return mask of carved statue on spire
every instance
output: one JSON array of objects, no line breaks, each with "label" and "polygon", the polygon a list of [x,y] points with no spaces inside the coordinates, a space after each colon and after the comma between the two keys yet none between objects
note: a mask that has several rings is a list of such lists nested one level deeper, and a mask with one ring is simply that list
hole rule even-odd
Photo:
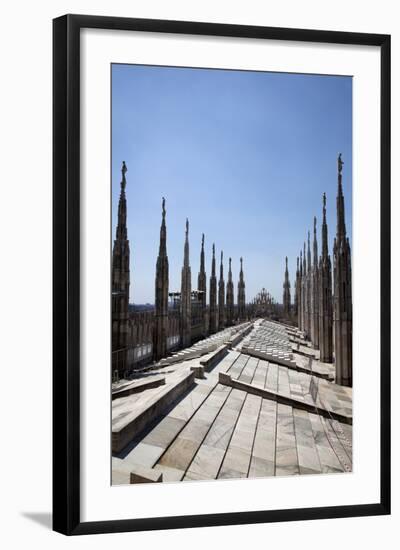
[{"label": "carved statue on spire", "polygon": [[338,161],[337,159],[338,165],[338,173],[340,174],[342,173],[342,169],[344,162],[343,162],[341,157],[341,153],[339,153],[338,156]]},{"label": "carved statue on spire", "polygon": [[166,198],[162,197],[162,215],[164,219],[166,214],[165,203],[165,199]]},{"label": "carved statue on spire", "polygon": [[188,235],[189,231],[189,222],[187,217],[186,219],[186,235]]},{"label": "carved statue on spire", "polygon": [[125,161],[123,161],[122,164],[121,172],[122,174],[121,189],[124,190],[125,190],[126,184],[126,177],[125,175],[127,171],[127,167]]}]

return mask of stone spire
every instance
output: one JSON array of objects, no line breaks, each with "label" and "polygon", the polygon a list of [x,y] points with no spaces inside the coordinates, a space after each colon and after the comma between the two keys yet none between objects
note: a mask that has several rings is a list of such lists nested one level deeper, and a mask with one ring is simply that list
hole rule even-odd
[{"label": "stone spire", "polygon": [[306,306],[307,312],[307,328],[308,326],[307,335],[309,340],[311,340],[312,318],[311,301],[311,289],[312,267],[311,259],[310,236],[310,231],[308,231],[307,250],[307,302]]},{"label": "stone spire", "polygon": [[321,233],[322,247],[321,256],[319,262],[319,275],[318,279],[319,295],[319,338],[320,360],[326,363],[332,363],[333,359],[333,333],[332,284],[331,261],[328,250],[328,229],[326,219],[326,196],[324,192],[323,197],[323,216]]},{"label": "stone spire", "polygon": [[307,274],[308,276],[307,267],[306,244],[304,241],[303,250],[303,264],[302,287],[302,293],[303,299],[302,303],[303,307],[303,330],[307,338],[309,333],[308,316],[308,293]]},{"label": "stone spire", "polygon": [[225,327],[225,286],[223,270],[223,251],[221,251],[220,270],[220,274],[218,286],[218,329],[220,330]]},{"label": "stone spire", "polygon": [[246,320],[246,307],[245,288],[245,284],[243,270],[243,260],[244,259],[240,258],[240,270],[238,286],[238,314],[239,320]]},{"label": "stone spire", "polygon": [[234,287],[232,277],[231,262],[231,258],[229,258],[229,263],[228,278],[227,285],[226,294],[227,322],[227,326],[232,325],[234,320]]},{"label": "stone spire", "polygon": [[294,289],[295,290],[294,297],[293,312],[294,318],[296,323],[298,323],[298,288],[299,268],[299,257],[297,257],[296,266],[296,271]]},{"label": "stone spire", "polygon": [[302,250],[300,250],[299,267],[299,271],[298,294],[298,327],[302,332],[304,329],[304,325],[303,302],[304,298],[303,289],[303,267],[302,254]]},{"label": "stone spire", "polygon": [[314,216],[314,228],[313,251],[313,260],[311,278],[311,311],[312,315],[311,320],[311,340],[314,348],[317,349],[319,348],[319,286],[318,280],[319,276],[318,259],[317,227],[317,220]]},{"label": "stone spire", "polygon": [[210,283],[210,303],[209,326],[209,332],[212,334],[217,331],[217,284],[216,273],[215,250],[215,244],[213,244],[212,251],[212,261]]},{"label": "stone spire", "polygon": [[291,304],[290,285],[288,267],[288,259],[286,256],[285,265],[285,272],[283,288],[283,308],[284,316],[288,319],[290,316]]},{"label": "stone spire", "polygon": [[202,292],[201,298],[201,302],[203,323],[203,335],[205,336],[207,331],[206,322],[206,286],[207,288],[206,280],[205,263],[204,240],[204,233],[202,237],[200,259],[200,270],[198,276],[198,290]]},{"label": "stone spire", "polygon": [[154,355],[156,360],[163,358],[167,352],[168,320],[168,300],[169,278],[169,268],[166,244],[167,233],[166,232],[166,219],[165,198],[162,198],[162,219],[160,231],[160,237],[159,252],[156,265],[155,290],[155,318],[154,341]]},{"label": "stone spire", "polygon": [[181,340],[183,348],[190,346],[191,342],[191,271],[189,259],[189,222],[187,218],[186,223],[185,239],[184,250],[184,259],[181,276]]},{"label": "stone spire", "polygon": [[126,353],[118,350],[125,350],[128,344],[129,318],[129,302],[130,280],[130,250],[126,224],[127,218],[127,204],[125,192],[126,184],[126,176],[127,168],[125,162],[123,162],[121,171],[122,175],[120,186],[121,187],[118,208],[118,218],[116,232],[116,236],[113,247],[112,270],[112,352],[119,351],[118,365],[113,364],[113,369],[117,368],[121,373],[129,367],[126,363]]},{"label": "stone spire", "polygon": [[344,199],[342,185],[342,174],[343,162],[339,153],[338,158],[338,183],[337,206],[337,227],[336,236],[334,242],[334,318],[336,383],[347,386],[352,386],[352,293],[351,270],[351,253],[349,241],[346,235],[345,216]]}]

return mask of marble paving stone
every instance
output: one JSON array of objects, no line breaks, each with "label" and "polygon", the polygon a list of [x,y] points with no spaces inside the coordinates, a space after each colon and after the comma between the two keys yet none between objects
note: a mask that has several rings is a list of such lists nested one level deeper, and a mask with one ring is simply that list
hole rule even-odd
[{"label": "marble paving stone", "polygon": [[208,396],[211,393],[215,386],[199,385],[188,395],[181,401],[177,405],[168,415],[169,417],[176,418],[181,420],[188,421],[194,413],[202,404]]},{"label": "marble paving stone", "polygon": [[280,366],[278,368],[278,392],[286,395],[290,395],[289,376],[288,378],[287,368]]},{"label": "marble paving stone", "polygon": [[218,385],[200,408],[182,430],[177,438],[166,451],[159,463],[166,466],[186,471],[211,426],[224,403],[229,395],[231,389]]},{"label": "marble paving stone", "polygon": [[112,473],[112,485],[123,485],[130,484],[130,472],[118,470],[118,469],[114,470],[113,468]]},{"label": "marble paving stone", "polygon": [[231,376],[235,378],[239,377],[245,367],[247,363],[250,358],[249,356],[241,354],[234,364],[231,367],[228,371]]},{"label": "marble paving stone", "polygon": [[273,461],[275,460],[276,427],[276,417],[277,405],[274,401],[263,400],[254,441],[253,450],[253,455],[255,456]]},{"label": "marble paving stone", "polygon": [[277,420],[276,443],[276,456],[275,473],[277,476],[282,475],[298,474],[299,472],[294,426],[292,408],[289,406],[278,404],[277,407]]},{"label": "marble paving stone", "polygon": [[268,366],[266,362],[262,360],[259,360],[258,363],[252,382],[252,384],[254,384],[264,388],[265,384],[266,377],[268,369]]},{"label": "marble paving stone", "polygon": [[191,470],[188,470],[185,475],[183,479],[183,481],[204,481],[204,478],[200,475],[190,471]]},{"label": "marble paving stone", "polygon": [[158,464],[165,466],[185,472],[188,466],[192,460],[199,446],[198,442],[178,436],[159,461]]},{"label": "marble paving stone", "polygon": [[241,411],[240,410],[243,404],[243,402],[246,396],[246,392],[237,389],[233,389],[226,403],[226,407],[233,410],[237,411]]},{"label": "marble paving stone", "polygon": [[273,461],[258,457],[253,455],[251,459],[251,462],[248,477],[251,478],[260,478],[265,477],[274,476],[275,472],[275,462]]},{"label": "marble paving stone", "polygon": [[200,448],[189,467],[188,471],[196,474],[200,476],[204,479],[215,479],[217,475],[225,455],[225,450],[216,447],[212,447],[204,444]]},{"label": "marble paving stone", "polygon": [[222,465],[219,473],[217,478],[236,477],[236,475],[231,475],[232,472],[242,474],[238,477],[247,477],[248,472],[251,458],[251,451],[246,451],[240,448],[230,445],[227,451]]},{"label": "marble paving stone", "polygon": [[[231,395],[229,397],[223,408],[213,424],[204,441],[204,444],[209,446],[221,448],[221,449],[225,450],[229,443],[238,417],[245,398],[244,392],[242,392],[240,407],[233,409],[229,407]],[[238,401],[237,397],[234,401]]]},{"label": "marble paving stone", "polygon": [[311,468],[302,466],[300,464],[299,469],[299,473],[302,475],[311,475],[322,474],[321,469],[316,470]]},{"label": "marble paving stone", "polygon": [[268,389],[276,392],[278,389],[278,367],[277,365],[270,362],[269,361],[269,366],[268,371],[267,378],[265,386]]},{"label": "marble paving stone", "polygon": [[137,446],[132,449],[124,459],[124,463],[128,465],[130,463],[137,464],[142,466],[151,467],[155,464],[163,452],[163,450],[161,447],[140,442]]},{"label": "marble paving stone", "polygon": [[184,420],[167,416],[162,419],[156,427],[143,439],[143,443],[160,447],[166,449],[168,446],[177,435],[185,424]]},{"label": "marble paving stone", "polygon": [[218,479],[234,479],[247,478],[247,471],[246,473],[244,472],[238,471],[225,467],[224,469],[219,472]]},{"label": "marble paving stone", "polygon": [[344,470],[327,438],[326,434],[321,422],[321,416],[314,414],[310,414],[309,416],[311,423],[321,466],[322,474],[331,471],[344,471]]},{"label": "marble paving stone", "polygon": [[185,473],[184,471],[169,467],[165,466],[166,465],[157,464],[154,468],[155,471],[160,472],[163,474],[163,482],[175,482],[180,481],[182,480]]},{"label": "marble paving stone", "polygon": [[245,367],[241,373],[238,379],[244,382],[251,383],[253,379],[258,362],[259,361],[255,358],[251,357],[248,361]]}]

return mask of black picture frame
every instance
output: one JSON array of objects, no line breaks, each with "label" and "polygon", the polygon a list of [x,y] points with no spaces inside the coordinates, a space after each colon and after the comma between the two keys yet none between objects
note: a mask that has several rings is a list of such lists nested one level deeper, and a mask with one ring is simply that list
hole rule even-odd
[{"label": "black picture frame", "polygon": [[[69,535],[181,528],[365,516],[390,514],[390,35],[385,35],[208,23],[77,15],[66,15],[53,20],[53,282],[53,530]],[[281,510],[228,513],[89,522],[81,522],[80,517],[80,31],[85,28],[107,29],[245,38],[371,46],[381,47],[381,125],[380,148],[381,158],[380,185],[381,207],[381,267],[381,314],[380,391],[381,409],[380,474],[381,492],[379,502],[367,504]]]}]

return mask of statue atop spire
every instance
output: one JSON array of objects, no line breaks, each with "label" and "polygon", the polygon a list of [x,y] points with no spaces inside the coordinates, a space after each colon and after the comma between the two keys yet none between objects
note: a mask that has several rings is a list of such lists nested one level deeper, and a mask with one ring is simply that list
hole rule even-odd
[{"label": "statue atop spire", "polygon": [[345,214],[344,198],[342,186],[342,172],[343,162],[339,153],[338,160],[338,182],[337,205],[337,230],[334,242],[334,316],[335,338],[335,353],[336,383],[348,386],[352,386],[352,292],[351,269],[351,254],[349,240],[346,235]]},{"label": "statue atop spire", "polygon": [[[118,215],[115,239],[113,247],[112,272],[112,351],[125,350],[129,342],[129,303],[130,281],[130,250],[127,227],[127,203],[125,191],[126,181],[125,175],[127,170],[125,162],[122,162],[122,171],[121,189],[118,206]],[[125,351],[120,351],[120,357],[121,361],[116,365],[112,366],[113,371],[118,368],[120,376],[127,367],[127,356]]]},{"label": "statue atop spire", "polygon": [[124,191],[126,186],[126,177],[127,167],[125,161],[123,161],[122,163],[121,174],[122,172],[121,189],[122,190]]},{"label": "statue atop spire", "polygon": [[163,358],[167,353],[168,321],[168,302],[169,280],[169,265],[167,253],[167,240],[165,199],[163,196],[162,201],[162,218],[160,230],[160,235],[159,252],[156,265],[155,290],[155,318],[154,341],[153,351],[155,360]]},{"label": "statue atop spire", "polygon": [[338,165],[338,173],[341,174],[344,163],[342,160],[341,156],[342,154],[340,153],[339,152],[337,161]]}]

